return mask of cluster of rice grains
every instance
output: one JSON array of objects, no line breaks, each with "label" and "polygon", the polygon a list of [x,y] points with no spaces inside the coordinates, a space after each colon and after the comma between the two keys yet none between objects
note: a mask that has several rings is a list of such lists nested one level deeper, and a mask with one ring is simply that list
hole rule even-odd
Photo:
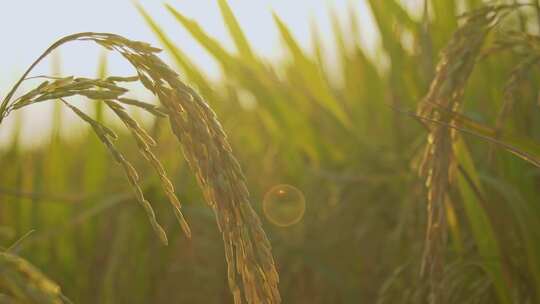
[{"label": "cluster of rice grains", "polygon": [[[144,208],[154,230],[163,243],[167,244],[166,234],[158,222],[151,205],[144,197],[136,170],[115,147],[111,141],[117,137],[114,132],[69,103],[64,99],[77,94],[106,104],[126,126],[136,140],[141,154],[152,166],[159,176],[163,188],[186,235],[190,237],[191,231],[180,210],[180,203],[174,192],[174,188],[163,167],[151,149],[157,143],[126,112],[123,105],[137,106],[157,116],[168,116],[172,129],[182,146],[185,157],[196,176],[206,200],[214,210],[219,228],[222,232],[228,268],[228,281],[236,303],[279,303],[278,276],[271,252],[270,244],[261,226],[260,220],[250,204],[244,176],[227,140],[224,132],[214,113],[207,104],[196,92],[181,81],[176,73],[163,63],[154,53],[161,51],[145,43],[130,40],[114,34],[86,32],[64,37],[51,46],[26,72],[5,98],[0,106],[0,122],[12,111],[37,102],[59,99],[83,120],[89,124],[117,161],[124,169],[140,203]],[[47,80],[35,89],[11,101],[12,96],[36,64],[61,44],[76,40],[86,40],[93,41],[110,50],[117,51],[134,66],[138,75],[134,77],[110,77],[103,80],[71,77]],[[127,81],[139,81],[160,100],[163,108],[121,96],[128,91],[117,84]]]},{"label": "cluster of rice grains", "polygon": [[427,278],[429,287],[428,303],[444,303],[444,287],[441,286],[446,248],[447,228],[444,205],[455,169],[454,152],[454,144],[457,134],[457,130],[447,127],[454,125],[452,113],[458,112],[462,104],[462,99],[467,81],[480,54],[486,37],[490,30],[497,24],[501,17],[517,6],[509,5],[498,5],[485,7],[462,16],[463,24],[454,34],[451,41],[443,51],[428,93],[418,108],[418,117],[424,121],[428,130],[428,141],[426,145],[423,160],[420,166],[420,174],[424,177],[427,190],[428,216],[425,246],[422,265],[422,275]]},{"label": "cluster of rice grains", "polygon": [[33,303],[54,304],[71,303],[62,293],[59,286],[44,275],[39,270],[22,258],[6,252],[0,252],[0,303]]}]

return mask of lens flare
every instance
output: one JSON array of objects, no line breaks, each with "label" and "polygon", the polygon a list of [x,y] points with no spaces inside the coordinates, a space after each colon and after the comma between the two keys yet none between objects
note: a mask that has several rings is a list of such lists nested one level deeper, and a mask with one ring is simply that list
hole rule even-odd
[{"label": "lens flare", "polygon": [[303,217],[306,208],[304,195],[300,190],[290,185],[282,184],[273,187],[265,194],[263,202],[263,211],[267,219],[275,225],[282,227],[287,227],[298,223]]}]

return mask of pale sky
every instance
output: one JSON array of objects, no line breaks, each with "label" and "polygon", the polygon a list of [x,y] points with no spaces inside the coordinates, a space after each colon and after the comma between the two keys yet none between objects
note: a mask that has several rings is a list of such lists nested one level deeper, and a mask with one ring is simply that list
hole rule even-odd
[{"label": "pale sky", "polygon": [[[159,46],[157,39],[145,23],[130,0],[51,0],[47,1],[27,0],[3,0],[0,15],[0,97],[2,97],[30,63],[34,60],[53,42],[64,35],[84,31],[109,32],[123,35],[130,39],[146,41]],[[348,24],[348,9],[354,8],[361,22],[360,31],[362,40],[371,48],[377,44],[375,28],[365,0],[229,0],[230,5],[255,50],[260,56],[269,60],[275,60],[283,57],[283,48],[271,15],[272,11],[276,12],[289,26],[295,37],[306,49],[310,47],[310,20],[314,18],[320,31],[330,62],[332,62],[334,41],[329,17],[330,9],[335,10],[340,18],[343,25]],[[213,79],[218,79],[220,74],[218,65],[189,35],[175,20],[165,8],[164,3],[170,4],[183,14],[196,20],[208,33],[222,42],[229,50],[234,50],[232,42],[223,23],[216,0],[178,0],[160,1],[140,0],[139,2],[187,55]],[[70,75],[95,76],[100,49],[88,43],[76,42],[61,48],[60,53],[63,74]],[[51,105],[37,105],[25,110],[24,116],[32,119],[24,119],[23,138],[24,142],[34,142],[47,132],[51,117]],[[116,57],[110,57],[109,66],[111,74],[129,74],[128,67],[123,61]],[[0,127],[0,144],[9,140],[14,118],[5,121]],[[33,75],[50,74],[50,62],[44,62],[34,71]],[[168,56],[164,52],[161,57],[168,62]]]}]

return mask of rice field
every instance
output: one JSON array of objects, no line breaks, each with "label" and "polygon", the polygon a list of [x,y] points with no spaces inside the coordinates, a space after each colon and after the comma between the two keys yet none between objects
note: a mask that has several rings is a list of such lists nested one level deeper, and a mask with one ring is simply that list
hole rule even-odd
[{"label": "rice field", "polygon": [[[366,50],[357,27],[362,23],[352,9],[345,21],[329,10],[334,41],[331,47],[322,42],[320,32],[313,26],[311,48],[305,49],[277,13],[273,17],[286,58],[271,62],[255,52],[227,0],[217,0],[224,26],[235,45],[232,51],[172,4],[162,6],[177,21],[176,28],[166,28],[141,4],[134,3],[141,20],[160,42],[154,45],[112,33],[85,32],[59,37],[28,66],[12,87],[2,89],[0,100],[0,131],[9,120],[13,126],[8,144],[0,147],[0,303],[487,303],[540,303],[540,73],[540,1],[421,1],[415,6],[396,0],[366,0],[378,30],[378,45],[375,56]],[[65,44],[92,43],[105,50],[94,77],[58,74],[53,67],[50,75],[37,75],[33,69]],[[46,103],[54,105],[52,130],[46,143],[28,149],[22,143],[23,110]],[[213,81],[185,53],[173,38],[176,29],[185,29],[220,66],[222,78]],[[131,75],[111,75],[107,68],[108,56],[121,56],[134,69]],[[75,136],[61,136],[63,130],[73,128],[72,123],[81,127]],[[335,52],[337,63],[328,61],[328,50]],[[77,122],[67,122],[65,109]]]}]

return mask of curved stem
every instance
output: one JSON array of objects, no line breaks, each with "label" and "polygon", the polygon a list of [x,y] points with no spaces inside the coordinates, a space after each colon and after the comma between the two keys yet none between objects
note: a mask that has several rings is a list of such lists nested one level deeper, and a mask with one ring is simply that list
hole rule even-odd
[{"label": "curved stem", "polygon": [[97,33],[89,32],[82,32],[80,33],[72,34],[64,37],[60,39],[53,44],[32,63],[3,99],[0,108],[0,124],[1,124],[6,115],[5,112],[8,106],[9,102],[21,84],[26,78],[36,65],[47,56],[55,49],[67,42],[86,36]]}]

